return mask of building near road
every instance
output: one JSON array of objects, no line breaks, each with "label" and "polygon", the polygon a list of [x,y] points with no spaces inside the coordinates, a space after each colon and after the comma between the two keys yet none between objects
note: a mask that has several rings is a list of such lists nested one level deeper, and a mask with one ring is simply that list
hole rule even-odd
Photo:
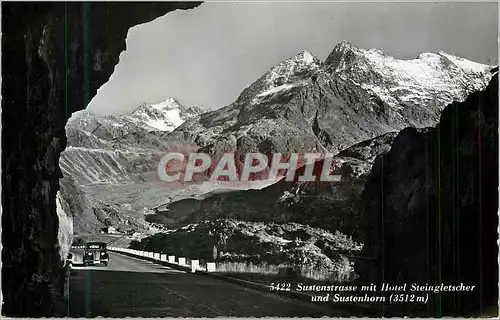
[{"label": "building near road", "polygon": [[116,228],[115,228],[111,226],[107,227],[101,229],[101,233],[105,233],[112,234],[117,233]]}]

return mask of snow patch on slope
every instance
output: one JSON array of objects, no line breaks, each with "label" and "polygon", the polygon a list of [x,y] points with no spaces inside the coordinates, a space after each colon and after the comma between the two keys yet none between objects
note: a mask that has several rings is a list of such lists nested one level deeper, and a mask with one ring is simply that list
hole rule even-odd
[{"label": "snow patch on slope", "polygon": [[271,68],[266,74],[265,79],[265,83],[267,86],[267,90],[271,89],[284,84],[290,83],[293,78],[298,75],[304,72],[308,72],[313,71],[319,69],[320,65],[320,61],[310,53],[306,51],[302,51],[297,55],[289,59],[284,61],[275,67]]},{"label": "snow patch on slope", "polygon": [[491,66],[483,64],[468,60],[467,59],[452,55],[442,51],[440,51],[439,54],[447,58],[455,64],[466,70],[476,73],[481,73],[488,72],[491,68]]},{"label": "snow patch on slope", "polygon": [[250,94],[252,104],[258,104],[264,99],[274,95],[284,93],[292,89],[305,86],[310,83],[307,80],[309,76],[319,71],[321,64],[320,60],[315,57],[309,52],[304,50],[298,54],[282,62],[268,71],[246,91],[251,93]]}]

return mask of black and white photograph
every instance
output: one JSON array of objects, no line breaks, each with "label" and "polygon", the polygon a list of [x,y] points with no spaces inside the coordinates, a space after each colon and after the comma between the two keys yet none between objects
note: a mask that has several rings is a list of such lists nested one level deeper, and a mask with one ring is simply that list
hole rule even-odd
[{"label": "black and white photograph", "polygon": [[26,2],[2,1],[1,6],[1,128],[2,199],[1,316],[8,318],[190,318],[241,317],[373,318],[398,317],[435,318],[449,317],[498,318],[499,310],[498,31],[499,2],[407,1],[229,1],[185,2]]}]

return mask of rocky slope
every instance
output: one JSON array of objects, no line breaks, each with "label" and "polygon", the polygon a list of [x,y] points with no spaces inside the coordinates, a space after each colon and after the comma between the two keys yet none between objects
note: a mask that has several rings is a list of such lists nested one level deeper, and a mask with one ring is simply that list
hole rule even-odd
[{"label": "rocky slope", "polygon": [[[56,298],[62,295],[61,260],[58,241],[59,221],[57,211],[56,196],[61,175],[58,165],[59,154],[65,148],[66,142],[64,126],[72,112],[84,109],[99,87],[107,81],[119,59],[119,55],[125,48],[125,38],[130,27],[150,21],[175,9],[186,9],[196,7],[199,3],[170,3],[34,3],[28,4],[12,3],[2,3],[2,295],[3,299],[2,314],[9,316],[38,317],[60,315]],[[88,18],[92,16],[92,23],[87,25]]]},{"label": "rocky slope", "polygon": [[[137,192],[142,189],[146,189],[146,178],[154,173],[162,155],[169,147],[163,137],[187,119],[202,112],[197,108],[186,108],[171,98],[156,104],[143,104],[130,113],[117,115],[97,116],[85,110],[75,113],[69,121],[66,127],[68,146],[61,154],[60,165],[64,177],[61,181],[61,195],[67,211],[73,214],[76,234],[98,232],[100,227],[104,227],[104,220],[108,219],[117,226],[127,229],[149,229],[144,220],[144,208],[153,205],[145,192],[141,195],[144,200],[139,207],[135,206],[129,193],[120,193],[114,192],[119,188]],[[162,202],[166,201],[170,190],[158,187],[146,191],[151,193],[155,190]],[[108,195],[122,196],[120,200],[109,201]]]},{"label": "rocky slope", "polygon": [[406,127],[423,127],[434,125],[439,118],[440,111],[451,101],[463,101],[469,93],[484,88],[491,77],[488,71],[492,67],[479,64],[444,53],[435,54],[425,53],[413,60],[397,60],[374,49],[368,50],[358,49],[344,42],[337,45],[324,63],[306,51],[304,51],[274,67],[243,91],[236,101],[229,106],[204,114],[185,123],[175,130],[171,136],[193,142],[203,150],[216,156],[227,151],[247,152],[252,151],[269,152],[306,151],[331,152],[335,153],[352,145],[388,132],[401,130]]},{"label": "rocky slope", "polygon": [[484,91],[473,93],[464,102],[451,104],[444,110],[439,123],[435,128],[422,130],[411,128],[401,131],[394,141],[391,150],[376,161],[363,193],[363,198],[366,204],[363,220],[367,234],[361,256],[373,258],[357,260],[356,267],[362,280],[368,283],[382,281],[393,284],[408,282],[423,284],[459,284],[476,285],[476,290],[468,293],[451,293],[432,297],[427,307],[418,308],[422,316],[485,314],[489,307],[497,313],[498,289],[498,233],[498,74]]},{"label": "rocky slope", "polygon": [[[367,176],[370,171],[375,158],[390,150],[390,146],[397,133],[391,132],[375,138],[362,142],[342,151],[335,157],[333,162],[334,170],[342,175],[341,182],[300,182],[296,180],[303,174],[303,167],[296,171],[294,181],[287,182],[284,178],[272,185],[256,190],[231,190],[213,192],[197,198],[190,198],[172,202],[158,209],[155,214],[148,215],[146,219],[151,222],[161,223],[171,228],[176,228],[186,224],[206,219],[213,220],[221,217],[232,218],[250,221],[269,221],[284,222],[293,221],[333,231],[338,230],[357,239],[361,238],[359,223],[360,212],[359,201]],[[323,161],[317,161],[312,174],[318,175],[323,165]]]},{"label": "rocky slope", "polygon": [[201,109],[183,107],[173,99],[168,99],[160,103],[140,106],[132,112],[127,114],[99,117],[85,110],[75,113],[68,122],[66,129],[68,140],[68,146],[61,156],[60,165],[64,175],[72,175],[79,184],[84,185],[92,183],[114,183],[134,181],[141,181],[140,174],[156,171],[157,165],[162,155],[169,148],[169,144],[164,140],[166,135],[189,118],[201,113]]},{"label": "rocky slope", "polygon": [[286,267],[298,266],[302,274],[309,275],[316,273],[323,276],[322,280],[341,281],[352,280],[355,276],[353,270],[353,256],[358,254],[362,246],[339,232],[330,232],[295,223],[280,224],[276,223],[249,222],[232,219],[218,219],[214,221],[203,221],[185,226],[167,233],[160,233],[149,237],[139,242],[133,241],[130,248],[160,252],[164,252],[193,259],[200,259],[207,261],[251,263],[262,267],[266,265]]}]

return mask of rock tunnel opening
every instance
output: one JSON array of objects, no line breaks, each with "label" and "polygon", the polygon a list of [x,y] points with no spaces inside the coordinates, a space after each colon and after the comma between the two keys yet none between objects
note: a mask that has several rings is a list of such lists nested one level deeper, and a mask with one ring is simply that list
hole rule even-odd
[{"label": "rock tunnel opening", "polygon": [[194,8],[201,3],[192,2],[168,2],[158,3],[2,3],[2,64],[3,68],[2,103],[2,274],[3,314],[10,316],[55,316],[64,314],[60,307],[62,292],[61,260],[58,244],[58,223],[56,195],[59,190],[60,170],[58,164],[60,153],[66,148],[65,124],[72,112],[84,109],[99,87],[108,80],[125,46],[125,38],[130,27],[152,20],[173,10]]}]

